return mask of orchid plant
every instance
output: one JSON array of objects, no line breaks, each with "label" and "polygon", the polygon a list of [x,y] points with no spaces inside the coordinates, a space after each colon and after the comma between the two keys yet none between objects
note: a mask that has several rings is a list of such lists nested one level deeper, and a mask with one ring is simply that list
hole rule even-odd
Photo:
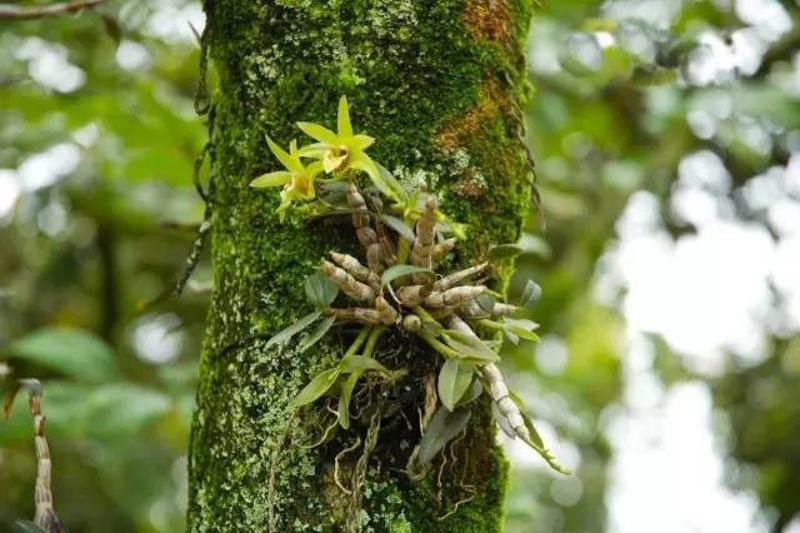
[{"label": "orchid plant", "polygon": [[[346,97],[339,100],[336,132],[316,123],[298,122],[298,128],[318,142],[299,148],[293,140],[287,153],[268,138],[268,147],[286,169],[258,176],[251,184],[254,188],[283,186],[278,214],[282,218],[294,202],[314,202],[325,187],[338,182],[344,193],[341,205],[323,205],[323,213],[350,215],[357,239],[364,248],[365,261],[348,254],[331,252],[328,259],[322,259],[319,269],[306,280],[306,295],[315,310],[269,339],[267,346],[282,344],[316,324],[297,349],[304,351],[320,340],[334,325],[357,324],[361,329],[336,366],[319,372],[289,405],[295,409],[329,396],[337,399],[335,410],[340,427],[350,429],[352,399],[363,375],[371,375],[389,388],[409,373],[406,369],[391,370],[375,358],[381,337],[392,328],[417,337],[441,356],[435,389],[424,403],[430,411],[420,419],[422,437],[409,459],[408,472],[421,471],[467,426],[474,401],[486,392],[500,427],[512,438],[520,439],[536,451],[555,470],[563,472],[543,443],[518,396],[510,392],[496,363],[500,360],[499,349],[503,342],[537,341],[535,322],[514,316],[538,294],[538,287],[530,280],[520,305],[511,305],[485,284],[493,269],[488,261],[446,274],[441,272],[445,257],[453,251],[464,227],[449,220],[439,208],[436,196],[423,191],[405,191],[391,173],[365,153],[375,140],[364,133],[354,133]],[[356,181],[360,173],[366,173],[379,196],[370,203]],[[353,304],[343,308],[333,305],[342,292]],[[509,245],[500,245],[500,261],[508,258]],[[392,203],[384,212],[380,198]]]}]

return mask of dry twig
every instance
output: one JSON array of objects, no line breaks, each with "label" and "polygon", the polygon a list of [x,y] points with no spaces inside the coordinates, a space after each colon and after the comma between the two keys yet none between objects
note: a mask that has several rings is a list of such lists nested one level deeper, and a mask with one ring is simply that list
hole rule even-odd
[{"label": "dry twig", "polygon": [[53,16],[65,15],[90,9],[104,1],[102,0],[76,0],[76,1],[60,3],[31,7],[22,7],[10,4],[0,4],[0,19],[21,20],[30,20]]}]

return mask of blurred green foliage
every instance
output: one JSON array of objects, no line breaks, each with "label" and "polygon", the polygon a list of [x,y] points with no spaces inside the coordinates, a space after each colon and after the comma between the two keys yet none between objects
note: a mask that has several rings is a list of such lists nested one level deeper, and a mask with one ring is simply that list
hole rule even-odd
[{"label": "blurred green foliage", "polygon": [[[204,144],[204,128],[191,107],[198,74],[199,49],[186,20],[201,24],[199,5],[176,0],[106,1],[95,9],[73,16],[0,24],[0,355],[18,377],[38,377],[45,383],[44,407],[53,457],[56,508],[71,531],[181,531],[186,503],[186,451],[210,266],[204,261],[181,299],[157,299],[172,289],[204,210],[191,184],[192,162]],[[666,10],[662,23],[623,16],[617,2],[582,1],[545,3],[534,21],[529,48],[535,95],[527,112],[530,143],[535,153],[547,229],[542,233],[535,213],[527,225],[515,291],[523,291],[521,279],[535,278],[545,291],[529,317],[540,323],[544,344],[569,354],[562,365],[544,366],[535,347],[524,342],[505,359],[513,384],[557,439],[574,447],[576,476],[563,480],[538,467],[515,466],[508,512],[508,532],[594,532],[604,530],[611,449],[604,431],[606,414],[621,402],[625,324],[617,312],[598,303],[593,295],[596,265],[615,238],[615,224],[631,193],[644,188],[661,200],[665,214],[680,159],[703,147],[717,152],[738,185],[775,164],[786,164],[800,116],[797,98],[785,90],[800,32],[796,7],[786,1],[794,26],[765,50],[761,64],[750,73],[722,73],[709,83],[699,83],[690,65],[704,31],[727,36],[744,25],[730,2],[653,2]],[[732,486],[756,488],[765,508],[773,508],[777,532],[800,508],[800,427],[796,396],[800,352],[795,341],[777,342],[764,364],[743,371],[733,367],[713,384],[718,405],[730,416],[730,454],[756,474],[732,478]],[[0,431],[0,532],[16,520],[32,516],[34,467],[29,420],[20,401]],[[663,344],[657,366],[665,384],[694,377]],[[693,111],[713,111],[724,94],[733,108],[714,119],[710,135],[688,119]],[[748,126],[753,121],[773,128],[770,145],[757,142]],[[677,236],[692,229],[670,221],[669,229]]]},{"label": "blurred green foliage", "polygon": [[[0,169],[16,169],[15,186],[0,193],[13,195],[11,211],[0,216],[0,351],[17,376],[42,377],[45,388],[43,405],[53,457],[56,508],[71,531],[179,531],[183,528],[186,492],[186,454],[199,348],[208,296],[189,290],[183,298],[143,307],[171,287],[189,248],[204,208],[191,183],[192,165],[206,134],[192,107],[199,51],[186,19],[198,24],[199,5],[110,1],[79,15],[24,22],[0,22]],[[0,427],[0,531],[7,531],[14,520],[32,517],[34,466],[30,422],[24,402],[17,402],[7,422]],[[142,349],[162,354],[157,362],[142,356]],[[210,277],[205,264],[196,275],[201,284]],[[82,82],[69,84],[77,68]]]}]

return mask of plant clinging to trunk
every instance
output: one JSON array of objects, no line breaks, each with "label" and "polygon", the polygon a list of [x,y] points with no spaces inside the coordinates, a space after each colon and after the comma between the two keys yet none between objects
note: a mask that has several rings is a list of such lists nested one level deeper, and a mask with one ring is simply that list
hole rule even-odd
[{"label": "plant clinging to trunk", "polygon": [[[322,126],[301,122],[302,129],[318,138],[328,138],[331,142],[325,150],[314,144],[310,149],[292,147],[294,152],[309,157],[323,158],[328,175],[310,180],[320,189],[306,198],[334,196],[326,193],[345,185],[345,205],[321,204],[305,206],[321,217],[349,209],[357,238],[364,250],[368,266],[349,254],[331,252],[332,262],[323,258],[308,295],[318,309],[317,318],[324,320],[311,337],[317,341],[335,324],[360,323],[362,329],[337,365],[317,374],[292,402],[294,407],[302,407],[326,396],[339,397],[337,414],[341,427],[349,427],[352,396],[362,374],[374,374],[378,381],[366,379],[362,387],[385,387],[409,369],[389,370],[373,358],[378,341],[391,327],[419,338],[441,356],[436,392],[442,414],[420,431],[423,435],[406,467],[412,478],[429,468],[433,457],[462,432],[470,414],[470,405],[486,390],[499,425],[512,438],[519,438],[540,454],[554,470],[565,472],[552,458],[517,399],[510,393],[497,366],[503,336],[516,343],[519,339],[536,340],[534,322],[508,317],[518,308],[497,300],[503,298],[483,283],[491,265],[484,262],[444,275],[438,272],[434,260],[437,243],[442,247],[455,224],[439,209],[435,195],[403,189],[391,174],[360,152],[364,165],[352,165],[344,148],[331,155],[333,140]],[[395,234],[388,245],[381,245],[379,231],[389,235],[380,222],[386,215],[369,208],[358,182],[359,171],[369,174],[378,206],[388,200]],[[339,129],[352,134],[344,96],[339,105]],[[276,335],[282,342],[313,324],[313,320],[298,327],[296,323]],[[332,307],[339,291],[358,305],[349,307]],[[252,185],[262,185],[259,177]]]},{"label": "plant clinging to trunk", "polygon": [[[490,260],[492,267],[455,286],[484,285],[488,291],[472,301],[482,313],[468,322],[492,352],[514,335],[508,320],[492,317],[492,301],[501,303],[511,275],[511,262],[496,262],[491,243],[515,242],[530,204],[532,175],[521,144],[524,132],[519,108],[530,94],[523,52],[532,4],[529,0],[503,0],[490,10],[475,0],[416,2],[385,0],[337,3],[229,0],[204,2],[208,20],[204,36],[220,83],[209,99],[216,120],[210,125],[209,164],[214,227],[211,244],[216,289],[207,322],[189,458],[189,530],[199,533],[227,529],[254,531],[338,531],[359,526],[367,531],[500,532],[508,483],[508,462],[497,441],[490,399],[477,372],[472,371],[470,387],[454,412],[444,407],[438,393],[438,376],[447,363],[446,375],[458,368],[421,338],[423,334],[448,347],[441,334],[429,331],[436,321],[446,330],[452,308],[408,307],[394,299],[404,287],[418,285],[426,298],[438,278]],[[313,177],[315,198],[294,197],[280,222],[277,191],[246,189],[252,178],[284,167],[267,148],[267,135],[288,154],[293,137],[304,168],[322,161],[323,169]],[[417,271],[380,283],[394,266],[410,267],[417,222],[432,197],[437,205],[430,273]],[[373,302],[351,299],[318,269],[324,258],[376,293]],[[367,279],[332,256],[331,251],[352,256],[380,280]],[[310,405],[292,409],[308,397],[297,393],[312,382],[329,390]],[[337,115],[337,99],[347,93],[350,133]],[[356,210],[347,201],[350,182],[363,201]],[[299,136],[292,124],[311,120],[326,128],[306,127]]]}]

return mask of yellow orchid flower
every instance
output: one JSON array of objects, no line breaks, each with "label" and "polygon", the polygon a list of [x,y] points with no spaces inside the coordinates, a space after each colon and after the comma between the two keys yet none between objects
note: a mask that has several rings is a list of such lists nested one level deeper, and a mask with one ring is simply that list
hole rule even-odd
[{"label": "yellow orchid flower", "polygon": [[378,171],[375,164],[363,151],[374,143],[374,139],[368,135],[360,134],[354,135],[349,115],[349,107],[346,97],[342,96],[339,101],[336,133],[319,124],[308,122],[298,122],[298,128],[319,142],[301,149],[301,155],[305,157],[314,157],[322,160],[325,171],[329,173],[344,171],[348,169],[362,170],[369,173]]},{"label": "yellow orchid flower", "polygon": [[315,196],[314,182],[316,177],[323,169],[323,164],[319,161],[315,161],[307,165],[302,164],[300,151],[295,140],[290,143],[289,153],[283,150],[267,136],[267,142],[271,151],[287,170],[271,172],[262,175],[256,178],[250,183],[250,187],[261,188],[284,186],[280,194],[281,203],[277,210],[280,220],[284,220],[286,211],[294,200],[312,200]]},{"label": "yellow orchid flower", "polygon": [[319,142],[300,148],[300,157],[312,157],[321,161],[326,173],[339,173],[349,170],[363,171],[367,174],[378,189],[391,198],[397,199],[406,195],[389,172],[383,169],[366,154],[365,150],[374,143],[374,138],[364,134],[354,134],[350,118],[347,97],[343,96],[339,99],[337,118],[337,132],[332,131],[319,124],[308,122],[297,122],[298,127],[306,134]]}]

